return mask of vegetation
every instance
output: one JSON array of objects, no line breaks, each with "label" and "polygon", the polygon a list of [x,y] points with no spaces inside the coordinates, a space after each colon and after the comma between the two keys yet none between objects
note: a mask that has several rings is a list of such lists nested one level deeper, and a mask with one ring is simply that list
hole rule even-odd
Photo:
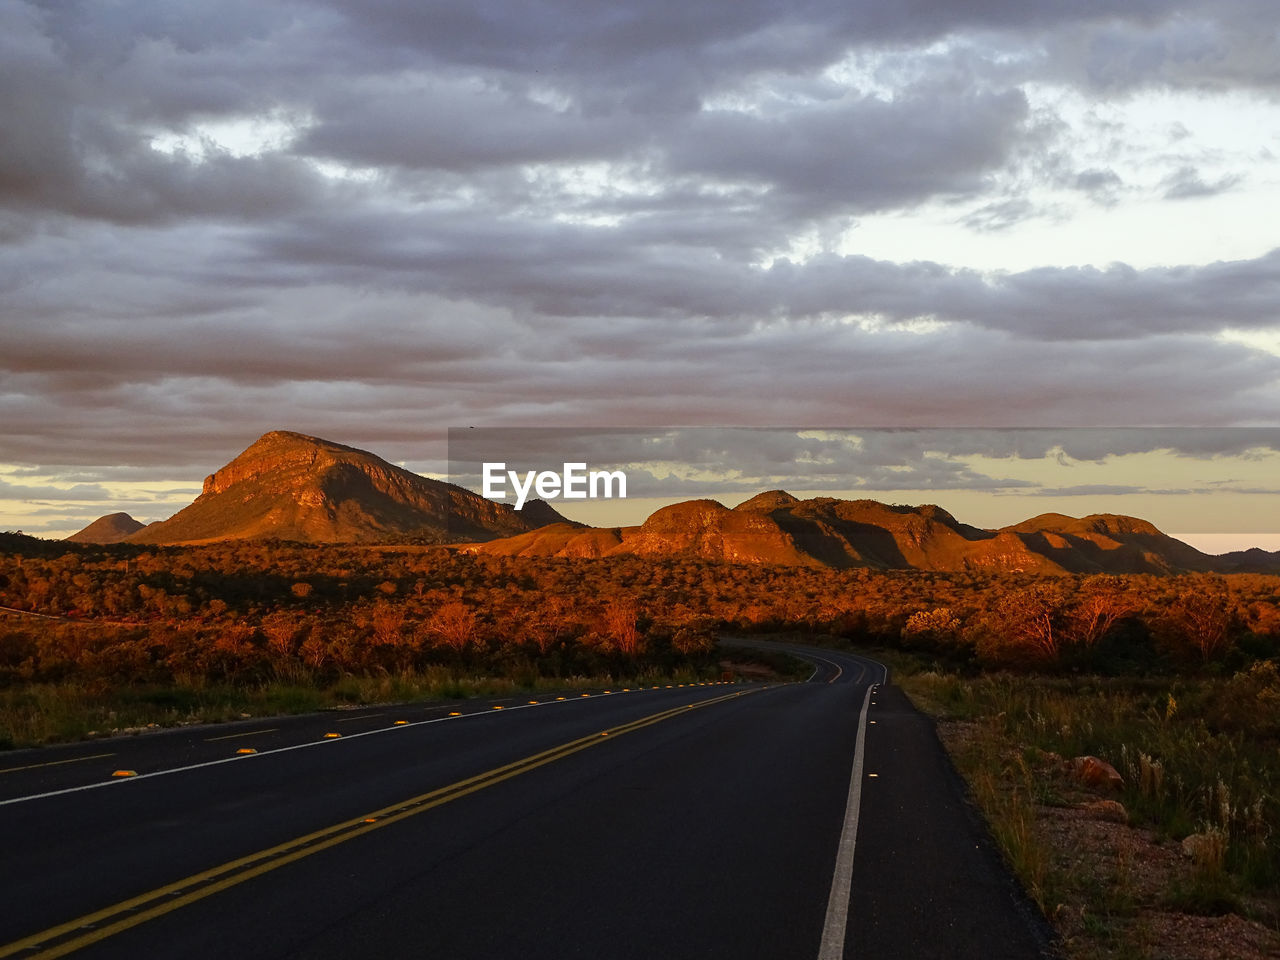
[{"label": "vegetation", "polygon": [[[898,679],[922,707],[954,722],[952,750],[1014,868],[1051,918],[1075,910],[1074,941],[1092,946],[1075,956],[1145,956],[1139,919],[1146,908],[1273,917],[1266,893],[1280,886],[1280,766],[1280,577],[1246,574],[1047,576],[728,564],[679,558],[533,559],[463,553],[439,546],[364,546],[232,541],[197,547],[68,544],[0,533],[0,604],[26,613],[0,615],[0,744],[31,744],[147,724],[315,709],[337,703],[493,694],[540,687],[719,678],[728,664],[714,647],[717,633],[797,633],[814,641],[877,647],[898,669]],[[1046,836],[1046,812],[1084,803],[1063,762],[1080,754],[1104,757],[1122,773],[1124,819],[1169,844],[1199,836],[1191,866],[1154,892],[1130,883],[1134,865],[1119,861],[1105,878],[1063,858]],[[777,659],[763,668],[786,674],[791,666]]]},{"label": "vegetation", "polygon": [[[1006,856],[1032,896],[1051,919],[1076,914],[1066,926],[1071,956],[1151,956],[1149,913],[1242,914],[1274,926],[1280,919],[1274,893],[1280,886],[1280,781],[1280,672],[1275,661],[1260,661],[1229,676],[1125,678],[988,675],[965,676],[899,656],[897,681],[921,707],[948,721],[943,734]],[[1121,791],[1104,795],[1119,801],[1126,824],[1149,832],[1153,843],[1173,850],[1173,867],[1146,885],[1134,881],[1138,865],[1111,851],[1103,851],[1094,865],[1081,862],[1082,835],[1074,832],[1065,848],[1045,826],[1053,808],[1084,808],[1096,801],[1071,774],[1067,760],[1092,755],[1112,762],[1125,780]]]},{"label": "vegetation", "polygon": [[329,681],[349,673],[397,672],[443,664],[533,676],[607,675],[639,664],[671,668],[710,651],[717,630],[759,631],[796,630],[906,649],[955,668],[1120,676],[1225,674],[1274,655],[1280,642],[1280,577],[1245,574],[1047,576],[740,565],[674,558],[530,559],[458,553],[442,547],[380,547],[234,541],[198,547],[93,546],[0,534],[0,605],[73,619],[57,626],[10,622],[0,644],[0,684],[101,676],[134,682],[167,682],[200,676],[212,681]]}]

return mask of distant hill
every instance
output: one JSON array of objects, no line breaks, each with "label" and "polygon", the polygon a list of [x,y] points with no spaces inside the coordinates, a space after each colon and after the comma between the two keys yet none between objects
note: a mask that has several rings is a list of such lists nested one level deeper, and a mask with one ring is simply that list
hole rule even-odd
[{"label": "distant hill", "polygon": [[1219,556],[1218,559],[1222,565],[1222,572],[1233,573],[1252,573],[1273,574],[1280,573],[1280,551],[1267,551],[1256,547],[1245,550],[1230,552]]},{"label": "distant hill", "polygon": [[127,513],[117,512],[99,518],[81,530],[65,539],[72,542],[98,544],[107,544],[121,542],[133,534],[145,528],[146,525],[136,520]]},{"label": "distant hill", "polygon": [[147,526],[130,537],[128,542],[158,544],[198,543],[232,539],[280,539],[310,542],[369,542],[420,538],[431,542],[480,541],[523,533],[563,518],[545,503],[531,503],[520,512],[451,484],[417,475],[387,462],[369,452],[299,433],[277,430],[263,435],[240,455],[206,479],[200,496],[190,505],[167,520]]},{"label": "distant hill", "polygon": [[731,509],[713,500],[694,500],[663,507],[635,528],[574,528],[558,525],[472,547],[476,552],[516,556],[685,556],[734,562],[854,568],[1044,573],[1162,573],[1223,570],[1223,562],[1164,534],[1145,520],[1113,515],[1093,515],[1079,519],[1051,513],[993,531],[965,524],[940,507],[891,505],[872,500],[798,499],[784,491],[766,491]]},{"label": "distant hill", "polygon": [[1059,514],[1044,514],[1002,530],[1018,534],[1029,548],[1048,557],[1066,570],[1073,572],[1089,572],[1100,570],[1111,573],[1206,571],[1223,569],[1220,559],[1203,553],[1183,542],[1164,534],[1149,522],[1131,517],[1108,514],[1090,515],[1079,519]]}]

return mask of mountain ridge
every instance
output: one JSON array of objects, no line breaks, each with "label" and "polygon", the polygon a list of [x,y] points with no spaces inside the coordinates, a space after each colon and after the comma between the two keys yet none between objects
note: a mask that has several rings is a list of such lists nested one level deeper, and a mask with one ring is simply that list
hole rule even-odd
[{"label": "mountain ridge", "polygon": [[[1045,514],[1001,528],[985,529],[966,524],[936,504],[901,505],[823,497],[801,500],[779,489],[760,493],[731,509],[714,500],[690,500],[660,508],[638,526],[574,529],[555,527],[464,548],[475,552],[514,556],[681,556],[731,562],[893,570],[999,572],[1047,574],[1230,572],[1233,561],[1208,555],[1161,532],[1147,520],[1115,514],[1095,514],[1077,518],[1061,514]],[[1248,558],[1255,568],[1268,559],[1254,554]]]},{"label": "mountain ridge", "polygon": [[802,500],[783,490],[766,490],[730,508],[714,500],[689,500],[661,507],[639,525],[595,528],[569,521],[544,501],[530,501],[522,512],[449,483],[417,475],[358,448],[285,429],[267,432],[207,478],[196,500],[166,520],[144,526],[124,513],[106,515],[67,539],[85,543],[194,544],[246,538],[345,543],[400,542],[459,543],[474,552],[531,557],[688,557],[729,562],[891,570],[1056,573],[1280,572],[1280,555],[1254,550],[1213,557],[1165,534],[1147,520],[1118,514],[1092,514],[1081,518],[1050,512],[996,529],[968,525],[937,504],[907,505],[823,497]]}]

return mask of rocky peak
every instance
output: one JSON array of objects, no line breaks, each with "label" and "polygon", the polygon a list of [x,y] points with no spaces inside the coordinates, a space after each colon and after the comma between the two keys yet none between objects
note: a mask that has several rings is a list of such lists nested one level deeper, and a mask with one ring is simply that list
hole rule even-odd
[{"label": "rocky peak", "polygon": [[303,434],[289,431],[272,431],[263,435],[229,463],[205,479],[202,494],[218,494],[237,483],[284,470],[301,474],[343,461],[368,463],[378,459],[362,451]]},{"label": "rocky peak", "polygon": [[762,492],[739,504],[732,509],[739,511],[750,511],[754,510],[767,511],[788,507],[799,502],[797,498],[784,490],[777,489]]},{"label": "rocky peak", "polygon": [[490,539],[495,535],[514,535],[562,519],[548,504],[525,515],[459,487],[415,474],[362,450],[292,431],[270,431],[205,480],[202,494],[188,507],[160,525],[141,531],[133,539],[137,542],[188,543],[227,539],[274,538],[319,542],[351,542],[409,537],[431,539]]}]

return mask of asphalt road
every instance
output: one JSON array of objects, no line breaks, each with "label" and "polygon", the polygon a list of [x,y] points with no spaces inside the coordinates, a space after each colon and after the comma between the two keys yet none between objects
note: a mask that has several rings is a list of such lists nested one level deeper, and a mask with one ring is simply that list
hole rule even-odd
[{"label": "asphalt road", "polygon": [[814,649],[815,672],[809,683],[702,685],[455,707],[383,709],[192,730],[0,756],[0,957],[257,958],[949,958],[1031,958],[1045,955],[1046,937],[969,810],[930,726],[885,679],[882,666],[848,654]]}]

